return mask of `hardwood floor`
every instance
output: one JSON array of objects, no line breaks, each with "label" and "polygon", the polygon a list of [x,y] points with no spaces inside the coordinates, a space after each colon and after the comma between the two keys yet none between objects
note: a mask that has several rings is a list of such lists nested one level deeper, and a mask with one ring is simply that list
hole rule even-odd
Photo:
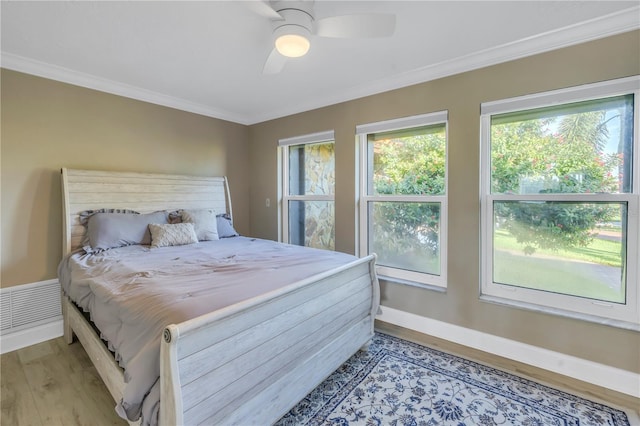
[{"label": "hardwood floor", "polygon": [[115,403],[79,342],[68,345],[61,338],[57,338],[12,352],[0,356],[0,405],[1,409],[0,424],[21,426],[32,425],[36,426],[103,425],[127,425],[128,423],[117,416],[114,410]]},{"label": "hardwood floor", "polygon": [[[67,345],[61,337],[0,356],[0,405],[1,409],[0,424],[22,426],[116,425],[127,425],[126,421],[119,418],[114,410],[115,403],[79,342]],[[379,331],[504,370],[586,398],[629,410],[640,411],[640,401],[636,398],[499,357],[389,324],[377,321],[375,326]]]}]

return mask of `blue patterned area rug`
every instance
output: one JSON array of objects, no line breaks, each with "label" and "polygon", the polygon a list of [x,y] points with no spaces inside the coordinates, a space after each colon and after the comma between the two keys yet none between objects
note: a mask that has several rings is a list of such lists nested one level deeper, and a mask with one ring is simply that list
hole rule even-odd
[{"label": "blue patterned area rug", "polygon": [[498,425],[544,426],[551,425],[574,426],[631,425],[625,412],[594,402],[467,360],[377,332],[368,351],[360,351],[313,391],[277,423],[278,426],[293,425],[376,425],[410,426],[445,425],[460,426],[483,425],[489,426]]}]

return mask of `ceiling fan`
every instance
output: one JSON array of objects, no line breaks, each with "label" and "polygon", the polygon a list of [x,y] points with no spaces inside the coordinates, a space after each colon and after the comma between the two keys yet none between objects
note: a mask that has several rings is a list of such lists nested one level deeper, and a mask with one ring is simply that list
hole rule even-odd
[{"label": "ceiling fan", "polygon": [[270,19],[272,24],[274,46],[266,61],[263,70],[263,74],[276,74],[282,70],[288,58],[304,56],[310,48],[312,35],[322,37],[349,38],[386,37],[393,35],[395,28],[395,14],[360,14],[332,16],[320,19],[315,19],[313,0],[294,0],[266,1],[247,2],[255,12]]}]

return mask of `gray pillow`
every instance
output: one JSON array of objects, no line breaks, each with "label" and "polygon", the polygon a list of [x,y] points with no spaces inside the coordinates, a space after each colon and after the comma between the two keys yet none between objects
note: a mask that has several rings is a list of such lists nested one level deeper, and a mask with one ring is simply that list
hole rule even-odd
[{"label": "gray pillow", "polygon": [[167,223],[167,212],[157,212],[148,214],[99,213],[93,214],[88,221],[87,232],[89,239],[89,246],[84,247],[86,253],[95,253],[112,248],[120,247],[130,245],[148,245],[152,242],[148,226],[151,223]]},{"label": "gray pillow", "polygon": [[191,210],[180,210],[180,214],[182,218],[182,223],[192,223],[199,241],[217,240],[219,239],[217,225],[216,214],[213,209],[195,209]]},{"label": "gray pillow", "polygon": [[217,222],[217,229],[219,238],[226,238],[239,236],[239,235],[232,225],[231,218],[226,214],[220,214],[216,216]]},{"label": "gray pillow", "polygon": [[[235,237],[240,235],[234,228],[230,217],[226,212],[221,214],[217,214],[216,218],[217,232],[219,238],[224,238]],[[169,223],[174,224],[183,222],[182,214],[183,210],[177,210],[169,213],[168,218]]]},{"label": "gray pillow", "polygon": [[103,209],[87,210],[79,213],[79,221],[85,228],[88,224],[89,218],[95,214],[100,213],[116,213],[137,214],[141,214],[138,212],[133,210],[125,209],[101,208]]},{"label": "gray pillow", "polygon": [[79,222],[84,226],[85,230],[84,236],[81,244],[83,248],[88,253],[92,252],[90,245],[89,236],[87,230],[88,222],[91,216],[98,213],[116,213],[137,214],[141,214],[138,212],[133,210],[125,209],[101,208],[103,209],[86,210],[79,213]]}]

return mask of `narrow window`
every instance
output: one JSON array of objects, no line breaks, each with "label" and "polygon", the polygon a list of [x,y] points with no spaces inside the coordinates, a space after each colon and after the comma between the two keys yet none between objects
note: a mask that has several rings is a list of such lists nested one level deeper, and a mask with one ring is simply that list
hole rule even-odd
[{"label": "narrow window", "polygon": [[333,131],[280,140],[282,175],[282,240],[292,244],[310,247],[335,250],[335,211],[334,204],[335,182],[335,156]]}]

